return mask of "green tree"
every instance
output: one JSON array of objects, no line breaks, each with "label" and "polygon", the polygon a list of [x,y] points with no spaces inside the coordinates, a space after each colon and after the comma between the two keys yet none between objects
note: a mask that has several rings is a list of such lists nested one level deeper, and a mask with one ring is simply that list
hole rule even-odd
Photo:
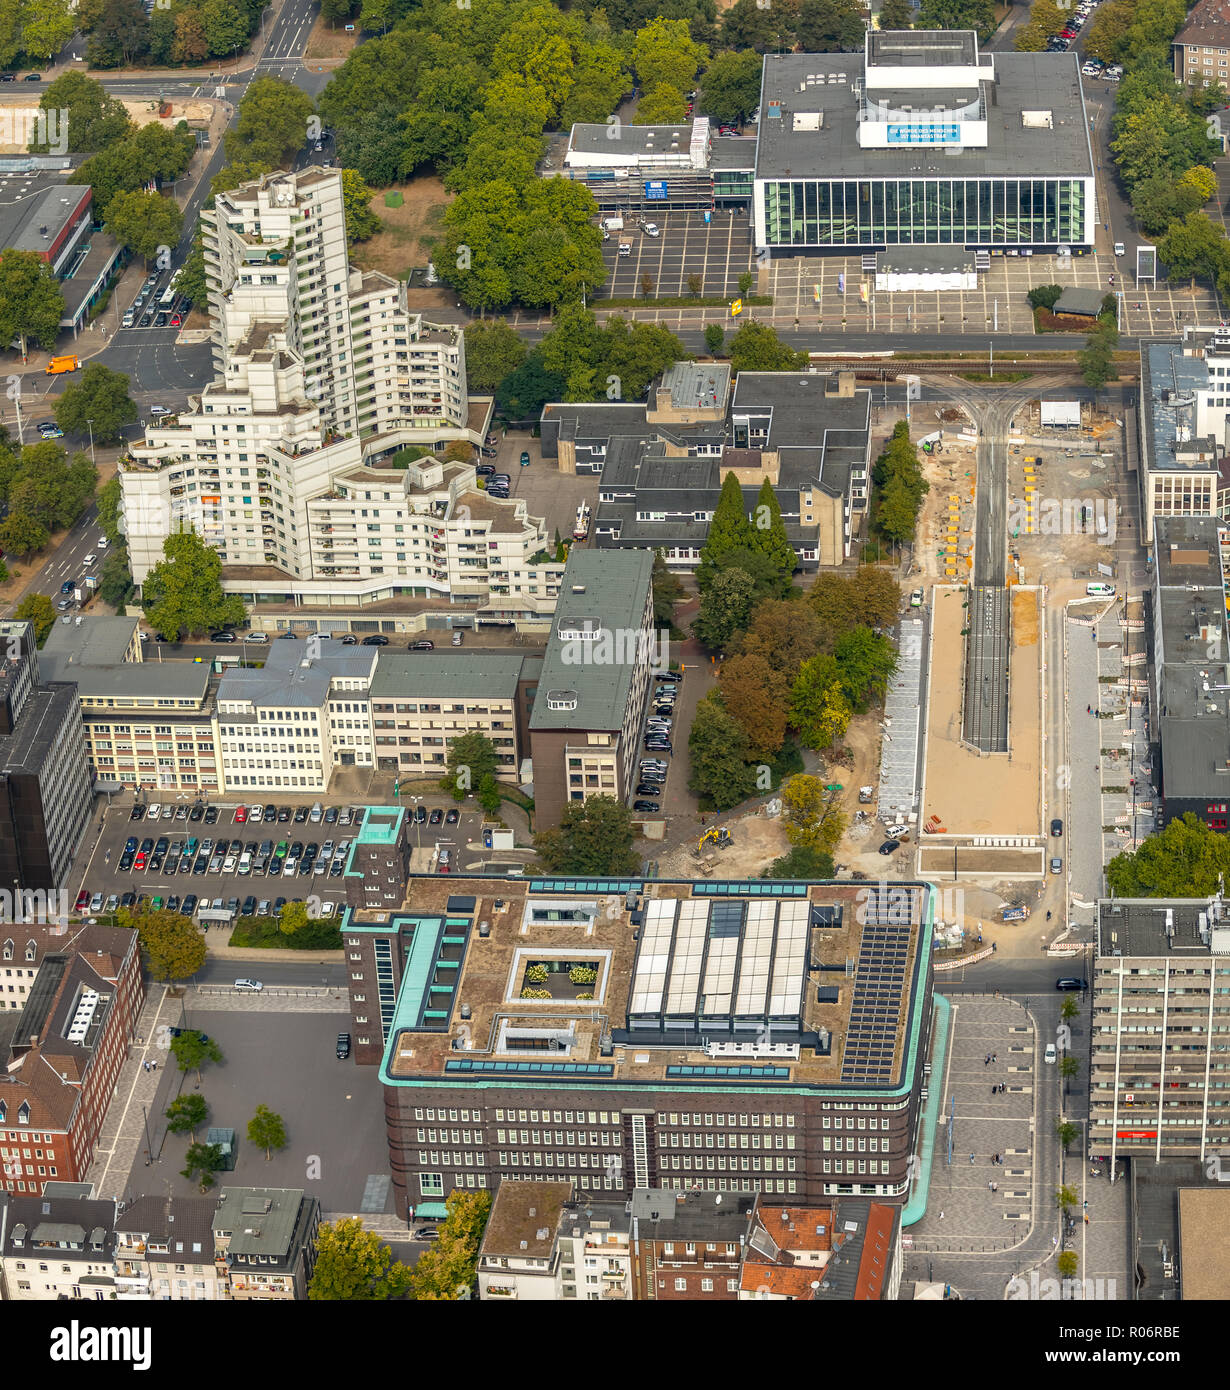
[{"label": "green tree", "polygon": [[1079,1204],[1079,1195],[1075,1187],[1070,1184],[1063,1184],[1057,1190],[1055,1196],[1055,1206],[1066,1216]]},{"label": "green tree", "polygon": [[279,929],[282,934],[291,936],[306,927],[309,921],[309,912],[306,904],[301,902],[293,901],[285,904],[279,915]]},{"label": "green tree", "polygon": [[209,57],[228,57],[247,47],[249,35],[249,22],[247,14],[230,0],[205,0],[198,10],[199,21]]},{"label": "green tree", "polygon": [[495,744],[481,732],[475,731],[462,735],[450,741],[447,750],[447,773],[440,786],[451,794],[460,802],[474,790],[485,776],[494,775],[499,767],[499,756]]},{"label": "green tree", "polygon": [[207,1062],[218,1064],[223,1060],[220,1048],[216,1041],[198,1030],[185,1029],[171,1039],[170,1049],[181,1072],[196,1071],[198,1084],[202,1081],[201,1068]]},{"label": "green tree", "polygon": [[1182,174],[1178,182],[1183,189],[1198,198],[1197,207],[1211,200],[1217,194],[1217,179],[1212,170],[1205,165],[1198,164],[1190,167]]},{"label": "green tree", "polygon": [[216,552],[205,544],[195,532],[188,531],[166,537],[163,547],[164,559],[149,572],[143,586],[143,601],[148,622],[174,642],[181,633],[196,633],[221,625],[240,626],[247,616],[241,597],[224,593],[221,586],[221,562]]},{"label": "green tree", "polygon": [[566,388],[566,379],[549,371],[544,366],[540,348],[536,348],[529,353],[524,363],[505,378],[497,390],[496,399],[498,408],[513,421],[532,421],[536,424],[541,415],[542,408],[548,401],[563,401]]},{"label": "green tree", "polygon": [[1065,1021],[1069,1021],[1079,1013],[1079,1006],[1071,994],[1066,994],[1061,1007],[1061,1016]]},{"label": "green tree", "polygon": [[1078,1126],[1060,1116],[1056,1118],[1055,1133],[1065,1153],[1071,1144],[1077,1137],[1079,1133]]},{"label": "green tree", "polygon": [[1136,850],[1117,854],[1106,866],[1107,885],[1115,896],[1127,898],[1146,897],[1184,898],[1211,897],[1218,891],[1219,877],[1230,883],[1230,838],[1215,832],[1190,812],[1170,821],[1163,830],[1147,838]]},{"label": "green tree", "polygon": [[374,1233],[366,1230],[359,1218],[353,1217],[321,1225],[317,1234],[316,1261],[308,1289],[308,1298],[312,1301],[386,1301],[403,1298],[414,1280],[413,1269],[394,1259],[390,1248]]},{"label": "green tree", "polygon": [[[25,597],[18,606],[14,616],[19,621],[27,621],[33,624],[37,646],[41,647],[54,625],[56,616],[53,602],[49,597],[39,594],[30,594]],[[0,525],[0,544],[7,550],[11,548],[8,537],[5,533],[7,523]],[[44,545],[47,540],[44,533]]]},{"label": "green tree", "polygon": [[477,788],[477,798],[484,811],[490,816],[498,815],[502,799],[499,784],[494,776],[489,773],[480,778]]},{"label": "green tree", "polygon": [[1101,326],[1088,333],[1085,348],[1078,352],[1077,360],[1085,384],[1096,390],[1107,382],[1119,378],[1114,358],[1115,338]]},{"label": "green tree", "polygon": [[195,1140],[195,1130],[205,1124],[208,1114],[208,1105],[204,1097],[195,1092],[190,1095],[182,1095],[172,1100],[165,1112],[168,1131],[177,1134],[188,1134]]},{"label": "green tree", "polygon": [[183,215],[181,209],[171,198],[159,193],[133,191],[116,193],[104,213],[106,229],[117,241],[145,259],[147,265],[158,253],[161,247],[173,247],[177,244],[182,227]]},{"label": "green tree", "polygon": [[1191,277],[1215,281],[1230,261],[1230,249],[1223,229],[1204,212],[1196,211],[1187,215],[1181,223],[1173,225],[1158,244],[1158,254],[1172,279]]},{"label": "green tree", "polygon": [[67,112],[67,119],[60,118],[67,134],[69,153],[89,153],[100,150],[132,133],[133,125],[121,100],[107,95],[101,82],[88,78],[81,72],[70,69],[50,83],[44,91],[39,103],[40,109],[50,112]]},{"label": "green tree", "polygon": [[179,294],[193,307],[204,307],[207,303],[207,287],[205,279],[203,242],[198,232],[192,249],[180,270],[176,288]]},{"label": "green tree", "polygon": [[1067,1096],[1068,1084],[1080,1072],[1080,1063],[1077,1058],[1068,1053],[1060,1058],[1059,1071],[1064,1083],[1064,1095]]},{"label": "green tree", "polygon": [[757,503],[752,512],[751,521],[754,548],[761,550],[784,575],[791,575],[798,564],[798,557],[789,543],[775,489],[767,477],[762,483]]},{"label": "green tree", "polygon": [[704,111],[713,119],[721,123],[732,124],[742,122],[758,106],[763,63],[762,57],[754,51],[732,52],[716,54],[703,75],[701,87]]},{"label": "green tree", "polygon": [[844,736],[853,712],[842,688],[841,675],[833,655],[817,655],[802,664],[791,691],[791,722],[807,746],[819,750],[833,746]]},{"label": "green tree", "polygon": [[447,1218],[439,1229],[437,1240],[419,1258],[411,1278],[411,1297],[417,1301],[451,1301],[470,1297],[473,1289],[479,1249],[491,1207],[491,1193],[485,1191],[469,1192],[453,1191],[446,1199]]},{"label": "green tree", "polygon": [[865,12],[857,0],[803,0],[799,8],[797,30],[798,41],[805,52],[853,51],[862,47],[865,33]]},{"label": "green tree", "polygon": [[[49,539],[49,529],[35,518],[23,512],[13,510],[0,524],[0,548],[23,559],[45,547]],[[23,600],[22,607],[36,599],[45,597],[40,595],[32,595]],[[54,624],[54,608],[50,599],[44,599],[51,612],[51,623]],[[17,617],[29,617],[19,609]]]},{"label": "green tree", "polygon": [[[88,65],[93,68],[114,68],[130,64],[149,50],[150,21],[140,0],[106,0],[105,5],[101,6],[99,16],[91,29],[86,51]],[[81,12],[80,5],[77,12],[80,20]]]},{"label": "green tree", "polygon": [[912,27],[914,10],[910,0],[883,0],[879,15],[879,26],[882,31],[905,30]]},{"label": "green tree", "polygon": [[1141,180],[1132,188],[1131,201],[1133,213],[1142,231],[1149,236],[1160,236],[1174,223],[1179,222],[1202,204],[1197,188],[1191,182],[1173,181],[1168,177],[1160,176]]},{"label": "green tree", "polygon": [[233,161],[265,163],[270,170],[288,165],[307,142],[307,118],[315,112],[311,97],[293,83],[275,77],[261,76],[251,81],[241,102],[235,124],[225,137],[226,154]]},{"label": "green tree", "polygon": [[101,444],[117,443],[121,439],[123,426],[137,419],[137,408],[129,395],[129,378],[126,374],[113,371],[97,361],[86,365],[79,378],[68,385],[57,401],[55,408],[56,423],[67,433],[82,435],[92,428],[94,442]]},{"label": "green tree", "polygon": [[673,627],[673,618],[675,606],[683,597],[683,586],[678,577],[669,570],[661,552],[655,551],[652,575],[652,582],[654,621],[657,626],[665,628]]},{"label": "green tree", "polygon": [[723,649],[747,624],[752,607],[754,582],[744,570],[734,568],[717,573],[703,592],[699,609],[693,624],[693,631],[698,640],[713,651]]},{"label": "green tree", "polygon": [[782,342],[773,328],[754,319],[747,319],[730,341],[729,354],[733,373],[737,376],[741,371],[798,371],[806,369],[810,361],[806,352],[797,352]]},{"label": "green tree", "polygon": [[1026,297],[1032,308],[1042,307],[1051,310],[1063,293],[1063,287],[1056,284],[1033,286],[1027,293]]},{"label": "green tree", "polygon": [[716,357],[720,355],[725,339],[725,331],[719,324],[709,324],[704,328],[703,335],[706,348],[710,355]]},{"label": "green tree", "polygon": [[833,795],[825,792],[823,783],[819,778],[808,774],[797,774],[783,783],[781,789],[783,825],[788,841],[792,846],[805,848],[820,853],[831,854],[839,842],[846,826],[846,819]]},{"label": "green tree", "polygon": [[352,169],[342,169],[342,186],[345,222],[348,246],[352,247],[356,244],[369,239],[381,229],[380,219],[371,207],[372,191],[359,173]]},{"label": "green tree", "polygon": [[748,50],[760,55],[780,41],[782,27],[771,4],[757,4],[755,0],[736,0],[735,4],[721,15],[720,39],[723,45],[732,50]]},{"label": "green tree", "polygon": [[883,698],[889,680],[897,664],[895,649],[887,637],[874,634],[868,627],[858,626],[838,637],[834,645],[833,655],[836,661],[843,695],[856,712],[865,712],[871,700]]},{"label": "green tree", "polygon": [[792,847],[787,854],[776,859],[762,873],[761,878],[803,881],[825,881],[835,878],[834,862],[831,854],[800,844]]},{"label": "green tree", "polygon": [[256,181],[272,170],[274,166],[258,159],[233,160],[212,177],[210,184],[210,199],[214,199],[218,194],[235,190],[247,183]]},{"label": "green tree", "polygon": [[123,540],[119,522],[122,499],[122,488],[119,476],[117,474],[99,489],[96,501],[99,527],[111,546],[118,544]]},{"label": "green tree", "polygon": [[98,595],[100,599],[118,610],[122,610],[134,595],[134,585],[131,573],[128,552],[124,545],[115,545],[108,552],[100,570]]},{"label": "green tree", "polygon": [[632,63],[642,89],[649,90],[665,82],[680,92],[689,92],[693,87],[697,73],[708,57],[708,52],[704,45],[695,43],[690,36],[687,23],[682,20],[669,20],[657,17],[637,31],[633,44]]},{"label": "green tree", "polygon": [[993,0],[922,0],[915,24],[915,29],[977,30],[981,39],[985,41],[995,32],[996,24]]},{"label": "green tree", "polygon": [[538,832],[534,837],[540,871],[550,874],[577,874],[608,877],[617,877],[637,872],[641,861],[631,848],[634,836],[630,809],[610,795],[597,795],[580,802],[570,802],[564,807],[558,827]]},{"label": "green tree", "polygon": [[685,99],[678,89],[667,83],[661,83],[651,89],[638,101],[635,116],[631,123],[638,126],[671,125],[681,123],[686,119]]},{"label": "green tree", "polygon": [[7,345],[17,339],[24,359],[31,340],[44,349],[54,347],[65,302],[59,283],[47,264],[33,251],[9,250],[0,261],[0,344]]},{"label": "green tree", "polygon": [[70,11],[68,0],[24,0],[21,9],[22,39],[26,56],[45,63],[65,45],[77,28],[77,19]]},{"label": "green tree", "polygon": [[718,561],[726,554],[735,549],[754,549],[754,539],[741,486],[735,472],[729,471],[723,481],[722,487],[701,553],[697,582],[702,591],[712,582]]},{"label": "green tree", "polygon": [[247,1136],[249,1143],[264,1150],[266,1162],[271,1160],[273,1151],[283,1149],[287,1143],[286,1127],[283,1118],[264,1104],[258,1104],[254,1115],[247,1125]]},{"label": "green tree", "polygon": [[223,1169],[225,1161],[220,1144],[191,1143],[186,1154],[186,1167],[180,1173],[190,1181],[197,1180],[200,1192],[205,1194],[214,1184],[214,1174]]},{"label": "green tree", "polygon": [[[206,956],[205,940],[199,928],[190,919],[164,909],[120,909],[117,915],[117,925],[136,929],[147,969],[156,981],[170,983],[192,977],[203,966]],[[185,1033],[173,1040],[172,1047],[189,1035]]]},{"label": "green tree", "polygon": [[503,318],[486,322],[480,321],[466,327],[465,350],[468,389],[472,392],[485,394],[493,392],[526,361],[528,349],[523,339]]},{"label": "green tree", "polygon": [[692,792],[705,799],[718,810],[726,810],[744,801],[757,790],[756,770],[747,760],[749,751],[747,736],[736,720],[723,708],[719,693],[713,691],[698,702],[689,737],[689,787]]}]

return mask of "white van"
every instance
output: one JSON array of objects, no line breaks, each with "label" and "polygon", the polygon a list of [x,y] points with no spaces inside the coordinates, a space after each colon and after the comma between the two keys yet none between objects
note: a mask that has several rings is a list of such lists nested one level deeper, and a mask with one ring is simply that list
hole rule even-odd
[{"label": "white van", "polygon": [[313,805],[309,813],[308,819],[310,823],[318,824],[322,821],[323,809],[322,804],[318,802]]},{"label": "white van", "polygon": [[1086,594],[1090,597],[1115,597],[1116,590],[1114,585],[1105,583],[1089,583],[1086,588]]},{"label": "white van", "polygon": [[631,244],[626,242],[620,242],[618,248],[618,255],[621,257],[630,257],[632,250]]}]

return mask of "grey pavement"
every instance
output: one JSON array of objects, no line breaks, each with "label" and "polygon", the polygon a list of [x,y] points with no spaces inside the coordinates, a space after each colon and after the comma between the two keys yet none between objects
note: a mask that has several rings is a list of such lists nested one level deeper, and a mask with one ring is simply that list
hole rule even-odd
[{"label": "grey pavement", "polygon": [[[1071,897],[1092,904],[1103,891],[1103,855],[1100,780],[1100,721],[1087,711],[1090,705],[1097,710],[1100,688],[1098,684],[1099,652],[1094,628],[1078,617],[1070,617],[1065,621],[1067,682],[1068,756],[1068,810],[1065,824]],[[1091,618],[1096,611],[1092,605],[1081,605],[1069,611]],[[1093,919],[1089,910],[1076,908],[1072,918],[1085,923]]]}]

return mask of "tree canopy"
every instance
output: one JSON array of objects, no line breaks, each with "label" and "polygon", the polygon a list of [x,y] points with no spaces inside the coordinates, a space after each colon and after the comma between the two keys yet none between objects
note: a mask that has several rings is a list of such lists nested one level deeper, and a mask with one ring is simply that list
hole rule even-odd
[{"label": "tree canopy", "polygon": [[1230,838],[1213,830],[1190,812],[1169,822],[1162,831],[1149,837],[1134,851],[1123,852],[1111,859],[1106,869],[1107,884],[1114,895],[1122,897],[1194,898],[1212,896],[1219,891],[1219,879],[1230,883]]},{"label": "tree canopy", "polygon": [[581,802],[570,802],[564,807],[558,826],[534,834],[534,843],[541,871],[552,875],[577,874],[605,877],[618,877],[638,872],[641,858],[632,850],[634,835],[630,808],[612,796],[603,794],[589,797]]},{"label": "tree canopy", "polygon": [[166,537],[163,546],[164,559],[149,572],[143,586],[143,603],[149,623],[173,641],[182,633],[198,633],[222,625],[238,626],[246,619],[246,609],[239,595],[225,594],[221,586],[221,561],[216,552],[205,544],[195,532],[188,531]]},{"label": "tree canopy", "polygon": [[312,1301],[385,1301],[404,1297],[413,1282],[413,1269],[394,1259],[391,1251],[378,1235],[365,1229],[358,1217],[352,1217],[321,1225],[317,1237],[316,1262],[308,1288],[308,1298]]}]

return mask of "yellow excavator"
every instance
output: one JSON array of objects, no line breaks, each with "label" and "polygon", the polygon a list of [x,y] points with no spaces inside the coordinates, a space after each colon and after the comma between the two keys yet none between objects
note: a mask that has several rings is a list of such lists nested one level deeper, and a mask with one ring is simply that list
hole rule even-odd
[{"label": "yellow excavator", "polygon": [[703,854],[706,844],[712,842],[718,849],[725,849],[733,843],[733,839],[728,829],[724,827],[714,827],[702,835],[697,847],[697,854]]}]

